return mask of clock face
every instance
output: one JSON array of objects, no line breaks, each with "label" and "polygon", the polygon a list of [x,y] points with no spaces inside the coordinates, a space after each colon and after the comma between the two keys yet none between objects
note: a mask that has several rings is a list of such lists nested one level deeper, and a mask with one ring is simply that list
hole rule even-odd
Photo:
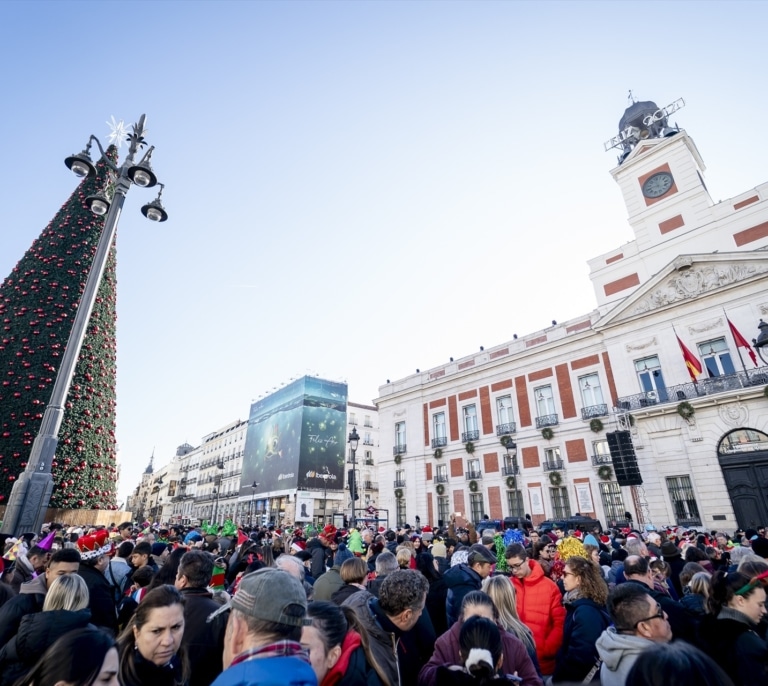
[{"label": "clock face", "polygon": [[669,191],[673,184],[673,176],[668,172],[660,172],[653,175],[646,180],[642,187],[642,192],[645,197],[652,198],[657,198],[662,196]]}]

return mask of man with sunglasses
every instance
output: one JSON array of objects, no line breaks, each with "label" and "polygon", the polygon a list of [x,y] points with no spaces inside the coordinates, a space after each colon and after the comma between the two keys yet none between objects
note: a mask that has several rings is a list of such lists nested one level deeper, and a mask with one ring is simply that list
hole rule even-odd
[{"label": "man with sunglasses", "polygon": [[625,560],[624,569],[625,583],[636,584],[648,589],[647,591],[666,613],[675,639],[680,639],[697,644],[697,618],[678,602],[665,593],[654,588],[654,582],[649,559],[635,555],[631,555]]},{"label": "man with sunglasses", "polygon": [[539,563],[528,558],[525,548],[519,544],[511,544],[506,548],[505,555],[507,564],[516,593],[516,607],[520,620],[532,631],[536,648],[536,652],[542,675],[546,677],[554,673],[556,655],[561,646],[566,615],[566,611],[561,602],[562,596],[556,584],[545,575]]},{"label": "man with sunglasses", "polygon": [[643,651],[657,643],[669,643],[672,639],[672,631],[666,614],[659,603],[645,590],[639,584],[625,583],[616,587],[609,596],[607,604],[613,625],[604,631],[595,643],[602,662],[600,676],[601,686],[624,686],[628,674],[638,657]]}]

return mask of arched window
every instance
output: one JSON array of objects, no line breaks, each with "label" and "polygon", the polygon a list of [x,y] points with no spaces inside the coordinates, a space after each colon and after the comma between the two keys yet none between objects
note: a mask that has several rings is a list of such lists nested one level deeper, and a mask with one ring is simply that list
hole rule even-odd
[{"label": "arched window", "polygon": [[737,429],[725,435],[718,446],[718,455],[732,455],[760,451],[768,451],[768,435],[762,432],[751,429]]}]

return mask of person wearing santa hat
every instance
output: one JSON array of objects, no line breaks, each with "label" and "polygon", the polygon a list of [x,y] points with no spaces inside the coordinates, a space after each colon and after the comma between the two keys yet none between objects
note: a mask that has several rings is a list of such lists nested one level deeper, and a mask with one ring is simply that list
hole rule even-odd
[{"label": "person wearing santa hat", "polygon": [[96,626],[105,628],[116,635],[118,629],[116,604],[112,586],[105,576],[105,572],[108,568],[113,547],[108,538],[108,533],[105,529],[87,536],[79,538],[77,542],[81,552],[81,561],[78,573],[85,581],[89,591],[90,598],[91,622]]}]

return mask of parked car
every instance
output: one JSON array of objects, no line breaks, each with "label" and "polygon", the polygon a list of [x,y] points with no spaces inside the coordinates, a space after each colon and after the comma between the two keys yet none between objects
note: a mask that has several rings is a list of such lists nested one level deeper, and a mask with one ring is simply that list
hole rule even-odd
[{"label": "parked car", "polygon": [[590,518],[578,516],[574,516],[566,519],[557,519],[547,520],[543,522],[537,527],[539,530],[548,529],[552,530],[558,528],[566,532],[570,530],[579,530],[585,533],[590,533],[597,529],[599,533],[603,530],[600,521]]},{"label": "parked car", "polygon": [[527,531],[533,528],[533,524],[530,520],[520,517],[507,517],[502,520],[498,519],[492,520],[483,520],[477,523],[475,527],[479,536],[484,530],[489,528],[498,531],[502,531],[505,529],[519,529]]}]

